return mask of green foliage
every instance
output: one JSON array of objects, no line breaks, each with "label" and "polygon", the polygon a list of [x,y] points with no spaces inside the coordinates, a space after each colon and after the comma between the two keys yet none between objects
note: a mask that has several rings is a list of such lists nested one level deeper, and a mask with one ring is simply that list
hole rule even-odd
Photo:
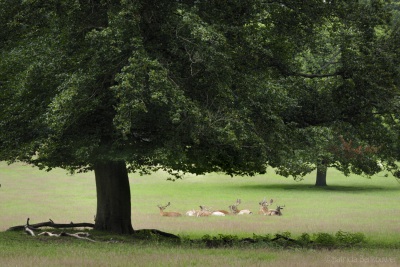
[{"label": "green foliage", "polygon": [[[397,168],[395,163],[397,159],[398,122],[397,118],[398,110],[399,80],[399,73],[396,48],[389,48],[394,40],[398,40],[390,22],[390,16],[395,8],[391,5],[387,5],[382,1],[366,1],[361,3],[338,3],[337,9],[332,9],[331,17],[318,25],[315,32],[315,38],[296,54],[296,64],[292,80],[294,86],[289,87],[290,94],[295,96],[297,104],[289,107],[284,119],[297,126],[292,133],[295,141],[292,141],[293,153],[288,155],[279,168],[281,174],[287,176],[292,175],[297,178],[313,170],[320,164],[337,168],[347,175],[353,173],[369,176],[385,168],[392,171]],[[343,155],[343,143],[339,143],[340,137],[351,143],[354,150],[358,148],[367,149],[375,146],[374,153],[366,153],[351,157]]]},{"label": "green foliage", "polygon": [[[111,235],[103,232],[95,231],[86,231],[92,240],[100,243],[111,243],[142,244],[153,245],[151,246],[166,244],[170,246],[217,248],[270,248],[286,248],[321,249],[331,249],[350,248],[368,246],[363,233],[352,233],[339,231],[334,235],[326,233],[318,233],[312,234],[304,233],[296,239],[291,239],[289,231],[282,234],[277,234],[280,238],[271,239],[270,235],[253,235],[253,238],[240,238],[235,235],[224,235],[220,234],[216,236],[205,235],[199,239],[194,239],[187,236],[180,237],[179,239],[161,235],[153,230],[141,230],[136,232],[132,236],[116,235]],[[54,237],[37,237],[41,242],[59,239]],[[57,231],[52,231],[52,233],[60,233],[65,231],[59,230]],[[4,244],[8,244],[6,239]],[[26,242],[26,240],[21,240],[21,242]],[[72,230],[68,232],[74,233]]]},{"label": "green foliage", "polygon": [[204,235],[201,239],[201,242],[204,243],[205,246],[210,248],[221,247],[231,247],[237,245],[239,241],[239,239],[237,236],[233,235],[223,235],[221,234],[217,236]]},{"label": "green foliage", "polygon": [[198,244],[201,240],[201,244],[209,248],[230,247],[244,247],[249,245],[259,247],[267,246],[268,247],[279,247],[284,248],[299,247],[313,249],[326,249],[349,248],[365,245],[366,243],[365,235],[362,233],[354,233],[339,231],[334,235],[322,232],[313,234],[303,233],[296,239],[291,238],[291,233],[287,231],[281,233],[277,233],[273,239],[270,235],[261,236],[253,234],[253,238],[240,238],[234,235],[224,235],[220,234],[217,236],[205,235],[199,240],[193,240],[186,238],[184,239],[183,243]]},{"label": "green foliage", "polygon": [[336,241],[334,236],[328,233],[315,233],[317,234],[313,234],[313,238],[312,238],[316,246],[325,248],[334,247],[335,247],[336,243]]},{"label": "green foliage", "polygon": [[305,246],[306,246],[311,243],[312,243],[312,239],[310,235],[311,234],[306,233],[302,233],[298,239],[296,240],[298,241],[300,245]]},{"label": "green foliage", "polygon": [[355,233],[351,233],[342,231],[338,231],[335,235],[336,240],[339,245],[343,247],[351,247],[361,245],[366,242],[366,238],[364,234],[359,232]]},{"label": "green foliage", "polygon": [[[370,174],[377,170],[365,168],[378,157],[390,164],[397,157],[392,146],[396,136],[390,116],[397,113],[398,78],[396,32],[390,29],[389,11],[380,1],[322,3],[315,1],[282,4],[251,1],[216,2],[130,2],[28,1],[5,1],[1,6],[2,36],[0,74],[2,94],[0,99],[1,117],[1,158],[12,161],[21,160],[46,168],[60,167],[84,171],[92,168],[94,161],[125,160],[133,170],[151,171],[155,165],[178,171],[200,173],[222,170],[230,175],[264,173],[267,164],[281,168],[281,174],[300,176],[314,169],[321,159],[343,170]],[[346,162],[330,153],[328,147],[337,142],[338,135],[347,133],[345,138],[363,145],[382,146],[376,156],[365,162],[354,160]],[[389,9],[397,10],[394,4]]]},{"label": "green foliage", "polygon": [[271,235],[267,234],[268,235],[258,235],[253,233],[253,235],[252,239],[256,241],[254,242],[269,242],[271,239]]}]

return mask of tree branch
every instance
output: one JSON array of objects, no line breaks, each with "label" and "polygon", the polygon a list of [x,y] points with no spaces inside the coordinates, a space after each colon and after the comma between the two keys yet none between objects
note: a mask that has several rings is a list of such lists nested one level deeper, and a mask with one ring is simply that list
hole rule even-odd
[{"label": "tree branch", "polygon": [[43,222],[35,224],[31,224],[30,226],[29,222],[30,218],[28,218],[26,224],[17,226],[10,227],[7,231],[15,231],[24,230],[28,229],[32,231],[39,230],[38,228],[44,227],[61,228],[68,228],[85,227],[94,228],[94,224],[92,223],[74,223],[72,222],[68,224],[62,224],[54,223],[50,218],[48,222]]},{"label": "tree branch", "polygon": [[316,74],[300,73],[292,73],[293,76],[299,76],[301,77],[313,79],[314,78],[324,78],[338,76],[342,74],[341,72],[333,72],[335,73],[321,74]]}]

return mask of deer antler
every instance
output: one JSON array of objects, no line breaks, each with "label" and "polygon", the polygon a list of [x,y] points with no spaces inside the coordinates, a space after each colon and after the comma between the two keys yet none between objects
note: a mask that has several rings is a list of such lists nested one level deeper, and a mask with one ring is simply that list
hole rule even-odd
[{"label": "deer antler", "polygon": [[170,202],[167,202],[169,203],[165,206],[163,206],[157,205],[158,208],[163,209],[164,209],[170,205]]},{"label": "deer antler", "polygon": [[203,211],[210,211],[211,213],[211,209],[201,205],[199,206],[202,212]]}]

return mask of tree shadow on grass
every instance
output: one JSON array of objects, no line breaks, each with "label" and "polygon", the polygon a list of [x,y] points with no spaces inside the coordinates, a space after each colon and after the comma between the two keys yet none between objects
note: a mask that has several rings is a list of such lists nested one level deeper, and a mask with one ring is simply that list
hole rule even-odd
[{"label": "tree shadow on grass", "polygon": [[307,184],[292,184],[288,185],[282,184],[262,184],[256,185],[243,185],[238,187],[244,190],[260,191],[271,190],[291,190],[296,191],[319,192],[323,191],[348,192],[379,192],[400,191],[400,186],[398,187],[362,186],[357,186],[351,185],[347,186],[339,185],[334,185],[323,187],[317,187],[313,185]]}]

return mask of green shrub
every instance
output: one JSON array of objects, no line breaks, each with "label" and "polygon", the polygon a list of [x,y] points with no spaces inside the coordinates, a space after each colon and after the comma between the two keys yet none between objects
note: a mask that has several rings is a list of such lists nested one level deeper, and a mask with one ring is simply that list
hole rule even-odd
[{"label": "green shrub", "polygon": [[253,239],[255,243],[264,242],[270,242],[271,240],[271,236],[269,234],[265,235],[258,235],[253,233]]},{"label": "green shrub", "polygon": [[286,238],[291,238],[291,232],[287,231],[283,232],[279,232],[278,234]]},{"label": "green shrub", "polygon": [[334,236],[328,233],[317,233],[313,235],[313,237],[314,245],[320,247],[331,248],[335,247],[336,243],[336,240]]},{"label": "green shrub", "polygon": [[365,236],[364,234],[359,232],[355,233],[351,233],[342,231],[338,231],[335,236],[338,244],[343,247],[353,247],[361,244],[365,242]]},{"label": "green shrub", "polygon": [[361,244],[365,242],[365,235],[361,233],[352,233],[340,231],[333,235],[331,234],[322,232],[313,234],[304,233],[296,239],[291,238],[291,233],[287,231],[277,233],[272,239],[270,235],[259,235],[253,234],[253,238],[240,238],[235,235],[223,235],[221,234],[217,236],[204,235],[200,240],[193,240],[187,239],[182,242],[185,244],[196,244],[210,248],[227,247],[247,247],[245,246],[262,247],[289,248],[303,247],[301,248],[315,248],[313,249],[324,248],[331,249],[347,247],[353,247]]},{"label": "green shrub", "polygon": [[239,238],[235,235],[224,235],[220,234],[217,236],[213,236],[213,237],[209,235],[204,235],[201,239],[204,244],[208,247],[214,248],[217,247],[231,247],[238,244],[239,242]]},{"label": "green shrub", "polygon": [[298,241],[300,245],[305,246],[307,246],[312,243],[311,237],[308,233],[304,233],[296,240]]}]

